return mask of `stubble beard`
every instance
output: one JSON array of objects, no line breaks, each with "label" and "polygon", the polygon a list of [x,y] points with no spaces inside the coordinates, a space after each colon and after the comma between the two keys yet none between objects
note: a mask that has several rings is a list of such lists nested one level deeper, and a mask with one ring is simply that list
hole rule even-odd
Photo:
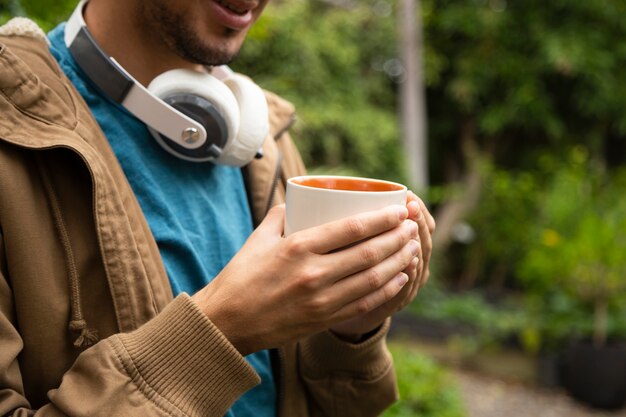
[{"label": "stubble beard", "polygon": [[[162,2],[158,0],[153,0],[146,2],[140,2],[141,14],[141,23],[149,33],[153,33],[156,41],[165,43],[170,50],[180,57],[189,62],[206,66],[228,65],[237,55],[238,51],[234,53],[228,49],[228,45],[226,40],[219,44],[207,44],[185,23],[186,19],[167,8],[166,2]],[[235,35],[235,31],[224,29],[223,37],[227,39]]]}]

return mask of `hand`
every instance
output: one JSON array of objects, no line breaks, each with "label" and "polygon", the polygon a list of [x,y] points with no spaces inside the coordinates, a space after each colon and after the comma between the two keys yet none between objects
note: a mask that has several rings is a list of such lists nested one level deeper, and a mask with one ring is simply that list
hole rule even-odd
[{"label": "hand", "polygon": [[422,200],[409,190],[407,194],[407,208],[409,213],[408,218],[418,224],[420,246],[416,257],[411,262],[404,272],[409,278],[408,282],[394,298],[368,313],[335,325],[329,329],[347,341],[354,341],[359,340],[361,335],[368,333],[381,325],[386,318],[410,304],[416,296],[418,291],[428,280],[430,274],[429,265],[432,249],[432,235],[435,229],[435,222]]},{"label": "hand", "polygon": [[[402,308],[412,301],[415,297],[419,288],[425,285],[429,278],[430,274],[429,265],[432,252],[432,236],[436,228],[436,224],[434,219],[421,199],[410,190],[407,194],[407,208],[409,212],[409,218],[418,224],[419,238],[421,252],[418,256],[418,263],[414,273],[416,278],[405,304],[400,308]],[[410,274],[411,270],[406,273]]]},{"label": "hand", "polygon": [[408,219],[409,212],[405,207],[395,206],[354,216],[298,232],[283,239],[284,205],[272,209],[264,221],[253,233],[239,252],[212,282],[192,297],[206,315],[243,355],[265,348],[276,347],[326,329],[338,323],[372,311],[395,297],[410,279],[404,272],[418,252],[417,229],[415,222]]}]

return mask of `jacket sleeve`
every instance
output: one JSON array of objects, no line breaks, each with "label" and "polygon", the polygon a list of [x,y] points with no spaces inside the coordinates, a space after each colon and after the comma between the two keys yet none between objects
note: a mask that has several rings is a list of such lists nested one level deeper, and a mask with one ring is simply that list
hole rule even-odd
[{"label": "jacket sleeve", "polygon": [[391,355],[387,348],[385,339],[389,328],[389,318],[380,329],[363,342],[356,344],[343,341],[328,331],[311,336],[300,343],[299,350],[300,373],[310,397],[310,408],[312,416],[319,417],[339,416],[344,417],[377,417],[398,398],[395,372]]},{"label": "jacket sleeve", "polygon": [[0,238],[0,337],[0,416],[209,416],[222,417],[238,397],[259,382],[259,377],[245,360],[185,294],[178,297],[157,316],[133,332],[111,336],[81,353],[73,365],[63,376],[60,386],[48,392],[49,403],[33,411],[23,388],[18,356],[24,347],[17,328],[11,291]]}]

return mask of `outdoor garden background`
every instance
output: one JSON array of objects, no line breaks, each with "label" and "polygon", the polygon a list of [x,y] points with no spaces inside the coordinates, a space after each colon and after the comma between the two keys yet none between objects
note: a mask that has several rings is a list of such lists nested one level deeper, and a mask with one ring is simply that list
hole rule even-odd
[{"label": "outdoor garden background", "polygon": [[[312,173],[360,175],[398,181],[411,185],[429,205],[437,221],[431,279],[410,308],[396,319],[389,342],[396,358],[402,400],[384,416],[566,416],[626,415],[623,411],[604,411],[573,400],[566,392],[569,361],[591,364],[596,371],[604,365],[572,354],[572,347],[583,346],[618,360],[601,372],[615,372],[621,383],[616,395],[626,397],[626,365],[622,349],[626,336],[626,94],[626,2],[622,0],[421,0],[415,20],[421,24],[423,43],[422,65],[427,119],[427,186],[412,184],[407,170],[414,156],[405,151],[399,104],[408,77],[401,53],[399,0],[274,0],[253,30],[233,68],[252,76],[260,85],[292,101],[299,111],[293,134]],[[68,16],[76,1],[58,0],[0,0],[0,24],[16,14],[30,16],[48,30]]]}]

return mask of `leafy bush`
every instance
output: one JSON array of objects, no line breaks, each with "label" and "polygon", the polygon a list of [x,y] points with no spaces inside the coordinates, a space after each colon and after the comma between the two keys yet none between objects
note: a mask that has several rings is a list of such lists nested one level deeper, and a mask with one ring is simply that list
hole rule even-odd
[{"label": "leafy bush", "polygon": [[[623,143],[626,130],[626,81],[621,75],[626,56],[626,49],[615,41],[626,36],[626,26],[622,23],[626,5],[622,0],[608,0],[600,2],[581,2],[577,0],[566,0],[543,2],[524,1],[450,0],[424,0],[425,38],[435,57],[427,55],[427,60],[437,59],[441,63],[434,77],[429,78],[429,104],[433,137],[431,157],[435,159],[449,157],[462,139],[461,128],[468,122],[473,128],[473,137],[484,150],[495,155],[497,164],[529,168],[535,150],[541,148],[558,156],[563,146],[581,143],[600,155],[611,137]],[[614,161],[624,161],[624,152],[606,155]]]},{"label": "leafy bush", "polygon": [[[470,324],[477,331],[473,344],[476,349],[514,337],[529,351],[556,350],[574,338],[593,338],[597,344],[604,344],[608,338],[626,337],[623,315],[626,311],[626,253],[623,249],[626,239],[626,171],[622,169],[609,169],[582,146],[576,146],[558,156],[545,154],[539,158],[535,171],[506,171],[489,166],[484,167],[484,187],[478,207],[468,220],[475,231],[475,238],[461,249],[455,248],[462,261],[457,286],[477,292],[494,288],[494,283],[513,291],[511,302],[486,303],[482,297],[474,294],[451,294],[420,300],[421,314]],[[437,299],[434,305],[428,305],[431,299]]]},{"label": "leafy bush", "polygon": [[518,298],[501,298],[496,304],[487,300],[481,291],[477,290],[454,293],[445,290],[436,282],[431,282],[424,289],[420,290],[419,298],[410,306],[410,312],[420,317],[438,322],[459,325],[458,331],[450,335],[448,341],[456,351],[462,354],[469,355],[474,354],[484,349],[497,349],[504,343],[515,342],[526,348],[531,352],[535,352],[536,348],[529,336],[535,329],[532,322],[532,317]]},{"label": "leafy bush", "polygon": [[[591,160],[584,148],[575,148],[569,155],[566,166],[558,165],[544,192],[537,196],[540,202],[537,222],[530,232],[532,239],[519,267],[519,275],[530,296],[541,297],[545,299],[557,299],[555,293],[562,293],[561,297],[570,298],[572,304],[594,318],[592,335],[596,344],[601,345],[606,342],[609,330],[609,319],[612,314],[622,314],[626,297],[626,252],[623,248],[626,243],[626,201],[623,197],[626,188],[625,173],[616,172],[609,176],[603,167]],[[551,304],[544,304],[542,314],[548,316],[553,313]],[[587,333],[581,336],[591,336]]]},{"label": "leafy bush", "polygon": [[431,359],[415,352],[407,345],[396,343],[389,345],[394,357],[398,379],[400,395],[400,400],[384,413],[382,417],[461,417],[465,415],[460,394],[451,376],[444,369]]},{"label": "leafy bush", "polygon": [[537,209],[537,193],[541,185],[535,172],[506,170],[496,167],[486,161],[481,167],[483,180],[478,205],[468,217],[467,222],[473,232],[471,239],[464,243],[465,247],[456,249],[460,254],[456,286],[461,290],[487,286],[494,291],[499,291],[505,286],[511,284],[519,259],[519,255],[528,245],[528,229],[534,223]]},{"label": "leafy bush", "polygon": [[46,31],[51,29],[62,21],[67,19],[73,9],[76,5],[77,1],[73,0],[0,0],[0,23],[3,23],[13,16],[27,16],[35,21]]},{"label": "leafy bush", "polygon": [[277,92],[294,103],[298,111],[298,123],[294,125],[299,147],[308,166],[320,167],[326,172],[346,169],[358,175],[382,178],[404,182],[405,176],[396,111],[396,99],[393,81],[385,71],[385,66],[395,58],[396,43],[393,16],[383,15],[376,8],[381,2],[372,1],[354,2],[347,8],[332,6],[320,1],[299,0],[268,5],[263,17],[252,29],[238,59],[233,63],[233,67],[252,76],[263,87]]}]

